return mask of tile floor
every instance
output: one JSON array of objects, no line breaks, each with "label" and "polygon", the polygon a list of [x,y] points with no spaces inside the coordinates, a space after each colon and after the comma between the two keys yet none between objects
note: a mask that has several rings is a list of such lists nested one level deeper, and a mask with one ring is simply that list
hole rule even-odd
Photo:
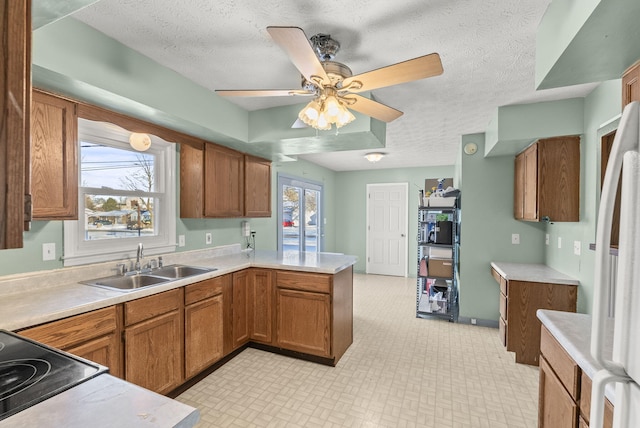
[{"label": "tile floor", "polygon": [[415,318],[415,279],[370,275],[354,275],[354,342],[335,368],[252,349],[247,349],[176,399],[200,409],[201,417],[198,427],[359,427],[517,428],[537,426],[538,368],[515,364],[513,354],[506,352],[499,342],[497,329],[450,323],[439,320]]}]

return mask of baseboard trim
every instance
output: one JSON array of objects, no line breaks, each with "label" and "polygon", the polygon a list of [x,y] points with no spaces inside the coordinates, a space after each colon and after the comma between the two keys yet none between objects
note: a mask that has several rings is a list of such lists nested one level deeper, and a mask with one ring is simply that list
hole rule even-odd
[{"label": "baseboard trim", "polygon": [[466,317],[459,316],[458,319],[458,323],[466,324],[470,324],[474,325],[483,327],[498,328],[499,324],[497,320],[488,320],[476,318],[473,318],[476,320],[475,324],[472,323],[472,318]]}]

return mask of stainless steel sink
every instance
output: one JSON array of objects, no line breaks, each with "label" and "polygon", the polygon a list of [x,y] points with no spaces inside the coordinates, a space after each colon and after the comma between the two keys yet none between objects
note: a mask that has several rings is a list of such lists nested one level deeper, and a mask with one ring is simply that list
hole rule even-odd
[{"label": "stainless steel sink", "polygon": [[85,284],[109,289],[123,291],[133,291],[138,289],[169,282],[172,280],[165,277],[161,277],[144,274],[135,274],[137,275],[114,276],[96,279],[83,282]]},{"label": "stainless steel sink", "polygon": [[218,270],[214,268],[206,268],[182,265],[171,265],[134,274],[118,275],[85,281],[81,283],[113,290],[124,291],[134,291],[141,288],[163,284],[180,279],[198,275]]},{"label": "stainless steel sink", "polygon": [[170,265],[164,267],[152,270],[149,274],[150,275],[169,278],[174,279],[179,279],[202,274],[218,270],[214,268],[206,268],[182,265]]}]

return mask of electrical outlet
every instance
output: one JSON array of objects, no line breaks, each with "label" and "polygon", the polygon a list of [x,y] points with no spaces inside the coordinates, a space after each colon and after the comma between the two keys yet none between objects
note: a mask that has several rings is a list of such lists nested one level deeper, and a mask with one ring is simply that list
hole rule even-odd
[{"label": "electrical outlet", "polygon": [[545,237],[545,244],[548,246],[550,243],[550,235],[547,233]]},{"label": "electrical outlet", "polygon": [[473,325],[477,325],[477,319],[475,318],[471,318],[471,324]]},{"label": "electrical outlet", "polygon": [[560,237],[558,237],[557,243],[558,249],[561,249],[562,247],[562,238]]},{"label": "electrical outlet", "polygon": [[56,254],[55,243],[43,243],[42,246],[42,260],[45,261],[51,261],[56,259]]},{"label": "electrical outlet", "polygon": [[512,241],[511,241],[513,245],[519,245],[520,243],[520,235],[516,233],[515,233],[513,234],[512,235]]},{"label": "electrical outlet", "polygon": [[574,241],[574,254],[579,256],[580,254],[581,256],[581,241]]},{"label": "electrical outlet", "polygon": [[205,242],[207,245],[211,245],[212,243],[212,233],[208,232],[205,235]]},{"label": "electrical outlet", "polygon": [[178,238],[178,246],[180,247],[184,247],[186,244],[185,235],[179,235]]}]

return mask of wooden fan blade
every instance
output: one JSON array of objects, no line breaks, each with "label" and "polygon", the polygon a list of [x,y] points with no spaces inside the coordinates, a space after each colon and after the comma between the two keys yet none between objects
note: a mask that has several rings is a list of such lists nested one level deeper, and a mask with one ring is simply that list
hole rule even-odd
[{"label": "wooden fan blade", "polygon": [[354,110],[384,122],[391,122],[404,114],[400,111],[373,100],[364,97],[359,95],[349,94],[343,98],[355,100],[353,104],[348,105],[347,108]]},{"label": "wooden fan blade", "polygon": [[250,97],[260,97],[283,96],[307,96],[316,95],[310,91],[292,89],[290,90],[216,90],[215,92],[220,95],[223,96]]},{"label": "wooden fan blade", "polygon": [[443,74],[443,69],[439,55],[435,53],[430,54],[374,70],[350,77],[343,80],[342,87],[345,88],[351,83],[355,81],[362,83],[362,87],[358,89],[354,88],[347,89],[350,92],[356,92],[369,91],[378,88],[395,85],[421,79],[438,75]]},{"label": "wooden fan blade", "polygon": [[330,84],[330,80],[315,53],[307,37],[302,29],[298,27],[281,27],[271,26],[266,28],[271,36],[289,56],[291,61],[307,80],[312,81],[311,76],[319,76],[325,84]]}]

